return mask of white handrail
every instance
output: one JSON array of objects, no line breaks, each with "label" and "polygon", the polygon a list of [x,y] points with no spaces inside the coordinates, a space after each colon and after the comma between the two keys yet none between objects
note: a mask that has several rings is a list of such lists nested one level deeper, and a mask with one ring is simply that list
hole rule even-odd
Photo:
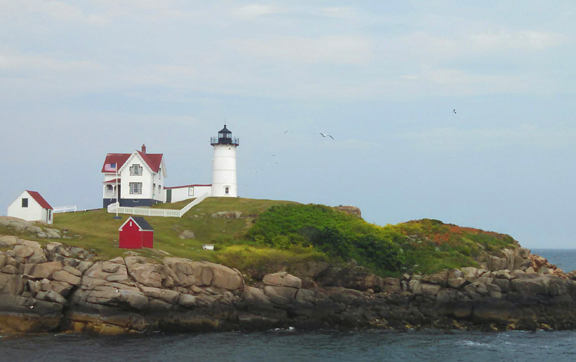
[{"label": "white handrail", "polygon": [[118,209],[119,203],[117,202],[113,203],[112,203],[107,206],[107,211],[110,213],[114,213],[116,209],[117,207]]},{"label": "white handrail", "polygon": [[201,202],[210,195],[206,193],[191,202],[182,209],[181,210],[169,209],[157,209],[138,207],[120,207],[118,203],[109,204],[107,208],[108,213],[118,213],[136,215],[148,216],[169,217],[181,217],[193,207]]},{"label": "white handrail", "polygon": [[209,197],[209,194],[208,193],[204,193],[204,194],[197,198],[193,201],[180,210],[180,216],[178,217],[181,217],[190,210],[190,209],[198,204],[208,197]]}]

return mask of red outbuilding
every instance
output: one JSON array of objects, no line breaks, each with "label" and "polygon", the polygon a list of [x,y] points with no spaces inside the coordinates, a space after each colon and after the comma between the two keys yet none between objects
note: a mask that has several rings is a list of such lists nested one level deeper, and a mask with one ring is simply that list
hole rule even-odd
[{"label": "red outbuilding", "polygon": [[144,247],[153,248],[153,229],[147,221],[143,217],[131,216],[119,227],[119,247],[126,249],[138,249]]}]

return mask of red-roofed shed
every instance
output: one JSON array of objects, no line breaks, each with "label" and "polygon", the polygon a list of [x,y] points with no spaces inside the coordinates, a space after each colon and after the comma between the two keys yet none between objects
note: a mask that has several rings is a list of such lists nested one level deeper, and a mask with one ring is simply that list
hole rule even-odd
[{"label": "red-roofed shed", "polygon": [[119,247],[126,249],[138,249],[144,247],[149,248],[153,248],[153,229],[147,221],[143,217],[131,216],[119,227]]}]

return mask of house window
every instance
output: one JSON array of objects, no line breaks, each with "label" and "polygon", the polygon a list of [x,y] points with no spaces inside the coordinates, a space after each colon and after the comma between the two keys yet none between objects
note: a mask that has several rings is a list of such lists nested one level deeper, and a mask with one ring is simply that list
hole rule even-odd
[{"label": "house window", "polygon": [[130,167],[130,175],[133,176],[142,176],[143,168],[139,164],[135,164]]},{"label": "house window", "polygon": [[140,182],[130,182],[129,184],[130,190],[130,194],[142,194],[142,183]]},{"label": "house window", "polygon": [[158,193],[160,194],[162,189],[161,185],[158,185]]},{"label": "house window", "polygon": [[225,187],[225,194],[228,195],[229,193],[229,187]]},{"label": "house window", "polygon": [[22,208],[27,208],[28,206],[28,198],[22,198]]},{"label": "house window", "polygon": [[194,196],[194,187],[192,186],[193,187],[189,187],[188,190],[188,196]]}]

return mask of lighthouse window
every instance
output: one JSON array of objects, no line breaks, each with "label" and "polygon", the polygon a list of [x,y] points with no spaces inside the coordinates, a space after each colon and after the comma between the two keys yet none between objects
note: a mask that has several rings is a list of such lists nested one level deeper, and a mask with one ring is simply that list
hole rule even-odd
[{"label": "lighthouse window", "polygon": [[225,194],[229,194],[229,187],[225,187]]}]

